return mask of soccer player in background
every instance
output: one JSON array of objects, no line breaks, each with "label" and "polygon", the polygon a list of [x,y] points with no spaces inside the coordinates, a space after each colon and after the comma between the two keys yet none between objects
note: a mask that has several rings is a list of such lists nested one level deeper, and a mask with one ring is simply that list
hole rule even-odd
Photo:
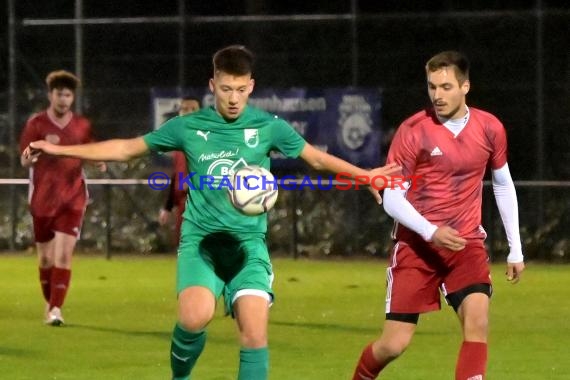
[{"label": "soccer player in background", "polygon": [[352,380],[375,379],[385,366],[404,352],[413,337],[420,314],[440,309],[440,290],[457,314],[462,328],[463,339],[456,366],[455,380],[484,380],[486,371],[489,301],[492,291],[488,256],[484,243],[486,234],[481,224],[482,182],[487,166],[491,169],[493,190],[506,233],[510,249],[507,259],[506,279],[516,284],[525,268],[519,231],[517,198],[507,162],[507,142],[504,127],[498,119],[489,113],[466,105],[466,96],[470,88],[468,59],[456,51],[446,51],[433,56],[426,64],[427,87],[432,106],[413,115],[400,125],[389,150],[387,162],[401,164],[403,175],[419,179],[406,189],[386,188],[384,192],[384,209],[395,221],[394,237],[395,245],[392,251],[387,272],[386,320],[380,337],[363,350]]},{"label": "soccer player in background", "polygon": [[[180,151],[172,151],[173,172],[171,179],[167,198],[164,207],[160,209],[158,217],[159,224],[163,226],[167,224],[173,208],[176,212],[174,242],[177,247],[179,242],[182,222],[188,190],[179,182],[180,176],[186,177],[188,174],[188,169],[184,153]],[[187,114],[192,113],[200,109],[200,101],[191,97],[183,97],[178,112],[179,117]]]},{"label": "soccer player in background", "polygon": [[213,176],[219,181],[243,165],[258,165],[268,169],[270,164],[269,152],[276,149],[288,157],[300,157],[315,169],[373,177],[377,175],[389,176],[401,170],[395,163],[369,171],[357,167],[343,160],[319,150],[308,143],[284,120],[246,104],[254,86],[252,53],[244,46],[232,45],[217,51],[213,57],[213,75],[208,84],[215,97],[215,105],[185,116],[171,119],[158,129],[141,137],[70,147],[54,145],[46,141],[32,142],[26,153],[33,158],[40,152],[54,155],[80,157],[86,159],[127,160],[150,151],[184,150],[190,168],[194,174],[191,178],[193,189],[185,211],[177,265],[178,320],[173,332],[170,356],[173,380],[187,379],[206,343],[206,327],[214,316],[217,297],[224,295],[226,311],[235,318],[239,333],[240,350],[238,380],[267,380],[269,364],[268,338],[267,334],[269,307],[273,300],[272,286],[273,272],[266,244],[267,216],[244,216],[232,206],[225,190],[200,185],[200,178],[206,175]]},{"label": "soccer player in background", "polygon": [[[59,327],[64,321],[61,310],[70,284],[72,256],[80,232],[88,198],[81,158],[59,158],[48,155],[33,159],[24,153],[21,157],[21,164],[29,169],[30,178],[29,201],[30,210],[33,220],[34,239],[36,244],[39,262],[39,275],[42,292],[47,304],[46,308],[45,323]],[[60,145],[68,145],[92,142],[91,125],[87,119],[72,112],[71,107],[74,101],[76,90],[80,84],[79,78],[69,72],[60,70],[49,73],[46,79],[48,93],[49,105],[47,109],[31,116],[24,127],[20,140],[20,149],[23,153],[31,142],[41,139]],[[105,171],[105,163],[98,163],[100,170]]]}]

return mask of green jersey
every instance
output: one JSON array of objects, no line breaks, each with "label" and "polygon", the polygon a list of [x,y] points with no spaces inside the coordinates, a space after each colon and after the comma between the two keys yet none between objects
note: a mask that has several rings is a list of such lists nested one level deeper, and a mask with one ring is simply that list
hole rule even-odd
[{"label": "green jersey", "polygon": [[[246,165],[257,165],[269,169],[270,165],[269,151],[275,150],[291,158],[297,158],[306,144],[305,140],[285,121],[262,110],[247,105],[237,120],[228,121],[218,114],[214,107],[205,108],[197,112],[173,118],[166,122],[157,130],[147,134],[143,137],[150,150],[163,152],[177,150],[184,152],[189,168],[189,176],[178,183],[188,183],[189,193],[184,214],[185,223],[191,223],[208,232],[226,231],[240,233],[244,232],[265,233],[267,229],[267,215],[253,216],[246,216],[235,209],[230,202],[227,191],[230,183],[230,178],[234,171]],[[174,173],[183,177],[184,173]]]}]

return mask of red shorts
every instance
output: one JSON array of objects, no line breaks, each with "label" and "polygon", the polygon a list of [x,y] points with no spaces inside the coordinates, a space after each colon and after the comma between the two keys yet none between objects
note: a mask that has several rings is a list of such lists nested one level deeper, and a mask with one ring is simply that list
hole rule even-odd
[{"label": "red shorts", "polygon": [[439,248],[422,241],[410,243],[399,241],[393,249],[387,274],[386,313],[421,313],[441,309],[440,289],[444,296],[455,292],[474,284],[491,284],[489,261],[488,255],[482,240],[470,240],[462,251],[456,252],[443,248]]},{"label": "red shorts", "polygon": [[55,232],[59,232],[74,236],[79,239],[79,237],[85,210],[72,210],[68,209],[58,213],[54,216],[46,217],[40,217],[34,216],[33,218],[34,238],[36,243],[44,243],[52,240],[55,235]]}]

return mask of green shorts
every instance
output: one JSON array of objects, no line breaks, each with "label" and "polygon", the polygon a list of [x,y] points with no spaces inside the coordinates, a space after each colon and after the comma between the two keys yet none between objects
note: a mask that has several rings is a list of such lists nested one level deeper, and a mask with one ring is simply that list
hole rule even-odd
[{"label": "green shorts", "polygon": [[210,289],[217,300],[223,293],[226,313],[233,315],[232,305],[239,291],[261,291],[268,295],[269,300],[273,299],[272,288],[273,274],[265,239],[262,234],[243,235],[235,237],[228,233],[219,232],[206,235],[198,233],[185,235],[178,249],[177,274],[177,293],[191,286],[201,286]]}]

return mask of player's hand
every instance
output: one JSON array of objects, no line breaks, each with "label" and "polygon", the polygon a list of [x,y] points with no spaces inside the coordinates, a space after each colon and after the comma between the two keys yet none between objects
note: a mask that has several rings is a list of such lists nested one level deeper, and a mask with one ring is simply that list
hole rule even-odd
[{"label": "player's hand", "polygon": [[158,221],[159,225],[163,226],[167,224],[168,220],[169,220],[170,212],[164,209],[161,209],[159,212]]},{"label": "player's hand", "polygon": [[467,242],[465,239],[460,237],[458,231],[448,226],[442,226],[437,228],[432,237],[432,240],[435,245],[441,247],[446,248],[453,251],[460,251],[464,249]]},{"label": "player's hand", "polygon": [[42,153],[54,155],[57,155],[61,146],[50,143],[44,140],[39,140],[33,142],[29,144],[25,151],[29,151],[30,154],[34,155],[38,155]]},{"label": "player's hand", "polygon": [[[402,167],[395,163],[391,163],[384,166],[373,169],[369,171],[370,182],[374,181],[367,187],[378,204],[382,204],[382,198],[380,194],[381,187],[389,186],[389,177],[393,175],[401,173]],[[378,176],[377,180],[373,179]]]},{"label": "player's hand", "polygon": [[27,147],[26,147],[22,153],[22,159],[29,162],[25,164],[27,166],[36,162],[37,162],[38,159],[42,152],[39,150],[35,150],[29,146]]},{"label": "player's hand", "polygon": [[[388,177],[392,175],[399,174],[401,173],[402,167],[395,163],[391,163],[381,167],[376,168],[369,170],[370,181],[371,180],[375,177]],[[382,186],[382,181],[378,181],[380,182],[375,186],[377,187]]]},{"label": "player's hand", "polygon": [[106,172],[107,170],[107,166],[105,162],[103,161],[98,161],[94,163],[97,168],[100,172]]},{"label": "player's hand", "polygon": [[511,284],[515,284],[519,282],[521,278],[521,275],[525,268],[525,266],[524,262],[520,262],[516,263],[507,263],[507,269],[506,271],[507,281],[511,282]]}]

